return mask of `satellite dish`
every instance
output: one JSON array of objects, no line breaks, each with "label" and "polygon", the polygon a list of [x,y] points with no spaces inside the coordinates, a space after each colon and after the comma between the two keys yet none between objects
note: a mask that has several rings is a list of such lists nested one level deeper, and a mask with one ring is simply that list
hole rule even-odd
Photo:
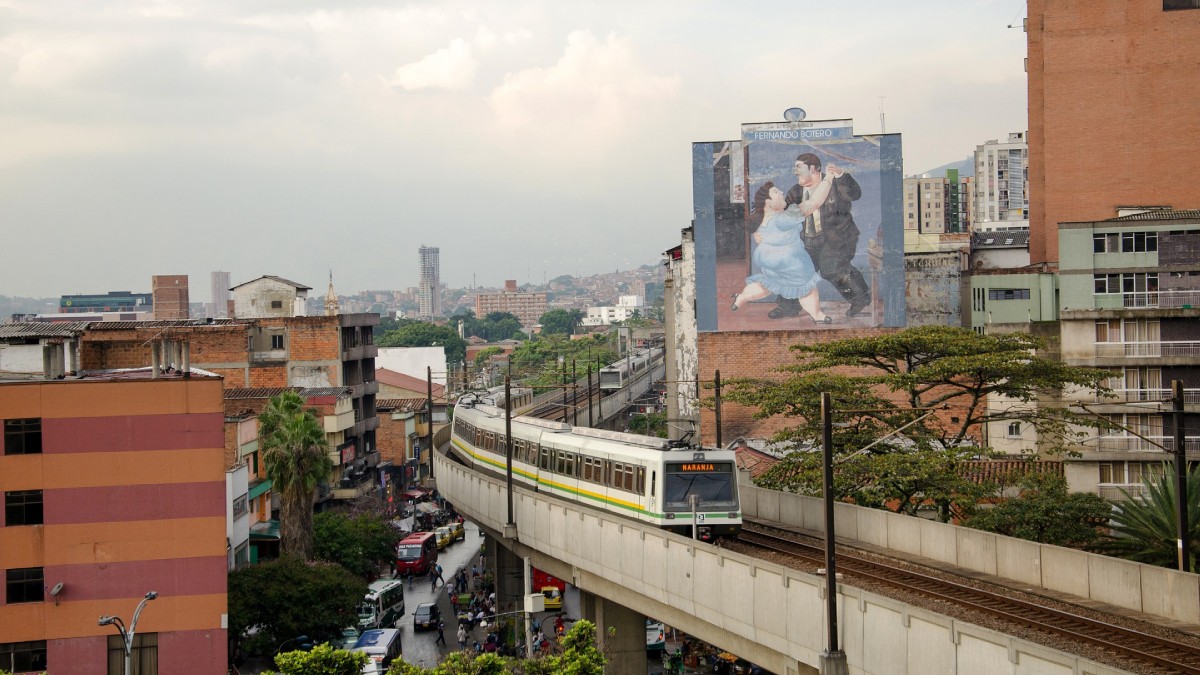
[{"label": "satellite dish", "polygon": [[797,107],[786,109],[783,115],[785,120],[789,122],[798,122],[804,120],[806,117],[806,112],[804,109]]},{"label": "satellite dish", "polygon": [[57,596],[63,590],[64,586],[64,582],[59,582],[52,587],[49,592],[51,596]]}]

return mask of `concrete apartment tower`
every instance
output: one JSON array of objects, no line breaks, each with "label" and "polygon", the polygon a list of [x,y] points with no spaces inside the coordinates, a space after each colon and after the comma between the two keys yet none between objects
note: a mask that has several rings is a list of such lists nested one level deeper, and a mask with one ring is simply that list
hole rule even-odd
[{"label": "concrete apartment tower", "polygon": [[219,271],[210,272],[211,285],[211,300],[206,316],[213,318],[227,318],[229,314],[229,306],[231,282],[229,272]]},{"label": "concrete apartment tower", "polygon": [[442,312],[440,300],[440,249],[436,247],[428,247],[422,245],[419,249],[419,264],[420,276],[418,293],[419,307],[419,316],[426,318],[440,316]]},{"label": "concrete apartment tower", "polygon": [[152,281],[153,315],[155,320],[185,320],[190,318],[188,275],[154,275]]},{"label": "concrete apartment tower", "polygon": [[982,223],[1017,221],[1013,225],[1025,226],[1029,216],[1028,146],[1025,132],[1009,133],[1007,141],[990,140],[976,147],[974,155],[975,171],[975,222]]}]

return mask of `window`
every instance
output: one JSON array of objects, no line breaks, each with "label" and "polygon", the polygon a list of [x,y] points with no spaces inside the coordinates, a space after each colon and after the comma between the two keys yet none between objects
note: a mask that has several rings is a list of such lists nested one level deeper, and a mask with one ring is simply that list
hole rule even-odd
[{"label": "window", "polygon": [[232,505],[232,513],[235,520],[240,518],[246,515],[248,511],[248,500],[246,495],[242,495],[233,500]]},{"label": "window", "polygon": [[1026,299],[1030,298],[1030,289],[990,289],[988,292],[988,300],[1003,300]]},{"label": "window", "polygon": [[[131,675],[158,675],[157,633],[139,633],[135,634],[131,651]],[[108,655],[107,664],[107,675],[122,675],[124,671],[124,660],[125,656],[123,638],[118,634],[107,636]]]},{"label": "window", "polygon": [[43,568],[20,568],[6,570],[6,587],[5,604],[37,602],[43,601],[43,587],[44,583]]},{"label": "window", "polygon": [[5,526],[33,525],[43,524],[43,499],[41,490],[29,490],[25,491],[13,491],[4,493],[5,501]]},{"label": "window", "polygon": [[0,643],[0,670],[6,670],[10,672],[41,672],[47,670],[46,641],[31,641],[33,642]]},{"label": "window", "polygon": [[1012,438],[1019,438],[1021,435],[1021,426],[1019,422],[1014,421],[1009,423],[1007,431],[1007,437]]},{"label": "window", "polygon": [[41,418],[30,418],[28,419],[5,419],[4,424],[4,455],[30,454],[40,454],[42,450]]},{"label": "window", "polygon": [[1163,0],[1163,7],[1164,11],[1175,10],[1200,9],[1200,0]]},{"label": "window", "polygon": [[282,301],[280,300],[275,300],[271,301],[271,308],[274,309],[281,309],[282,307]]},{"label": "window", "polygon": [[284,336],[279,334],[270,335],[271,339],[271,349],[276,350],[280,349],[284,349]]}]

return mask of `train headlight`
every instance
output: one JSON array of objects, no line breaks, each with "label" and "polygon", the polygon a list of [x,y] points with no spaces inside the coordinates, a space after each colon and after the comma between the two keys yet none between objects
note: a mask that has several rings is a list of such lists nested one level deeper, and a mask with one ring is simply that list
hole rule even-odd
[{"label": "train headlight", "polygon": [[737,513],[735,512],[731,512],[727,513],[727,518],[733,519],[737,518]]},{"label": "train headlight", "polygon": [[675,514],[673,513],[666,513],[664,518],[670,520],[675,519]]}]

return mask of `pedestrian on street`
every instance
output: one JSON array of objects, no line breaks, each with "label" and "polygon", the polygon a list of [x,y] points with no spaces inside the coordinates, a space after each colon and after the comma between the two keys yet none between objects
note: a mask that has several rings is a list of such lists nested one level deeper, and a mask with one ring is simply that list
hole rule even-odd
[{"label": "pedestrian on street", "polygon": [[434,575],[434,588],[436,588],[436,584],[440,581],[444,585],[446,584],[442,575],[443,569],[440,564],[435,563],[433,567]]},{"label": "pedestrian on street", "polygon": [[466,629],[464,625],[460,624],[457,634],[457,638],[460,650],[465,650],[466,648],[468,636]]},{"label": "pedestrian on street", "polygon": [[437,640],[435,641],[435,645],[439,643],[446,647],[446,640],[445,642],[444,631],[445,625],[443,621],[439,620],[437,628],[438,634]]}]

